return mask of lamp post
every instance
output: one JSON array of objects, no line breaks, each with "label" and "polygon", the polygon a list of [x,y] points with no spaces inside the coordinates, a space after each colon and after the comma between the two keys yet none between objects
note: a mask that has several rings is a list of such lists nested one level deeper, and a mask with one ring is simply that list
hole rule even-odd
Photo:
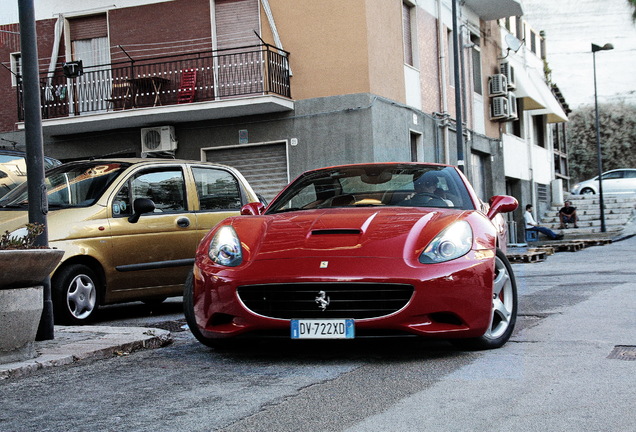
[{"label": "lamp post", "polygon": [[613,50],[613,45],[608,43],[603,46],[601,46],[591,43],[591,49],[593,56],[594,89],[595,109],[595,118],[596,140],[598,156],[599,201],[601,225],[601,232],[606,232],[604,205],[602,182],[603,167],[602,166],[602,155],[600,137],[599,115],[598,106],[597,88],[596,69],[596,63],[595,56],[597,51]]}]

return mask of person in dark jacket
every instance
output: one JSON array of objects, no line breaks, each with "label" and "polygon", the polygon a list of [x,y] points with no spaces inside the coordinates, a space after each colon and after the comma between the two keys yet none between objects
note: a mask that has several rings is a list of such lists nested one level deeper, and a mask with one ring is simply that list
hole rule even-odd
[{"label": "person in dark jacket", "polygon": [[578,217],[576,212],[576,208],[571,206],[571,201],[565,201],[564,206],[559,210],[559,214],[560,226],[561,229],[568,228],[567,224],[570,223],[574,224],[574,228],[578,228],[577,221],[578,221]]}]

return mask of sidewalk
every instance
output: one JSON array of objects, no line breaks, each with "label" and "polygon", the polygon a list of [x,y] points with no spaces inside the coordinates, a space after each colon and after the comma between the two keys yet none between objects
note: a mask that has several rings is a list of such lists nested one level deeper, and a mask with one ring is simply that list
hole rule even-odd
[{"label": "sidewalk", "polygon": [[172,342],[172,336],[169,331],[155,328],[131,327],[85,326],[55,326],[53,340],[35,342],[35,350],[37,354],[35,358],[18,362],[0,364],[0,380],[27,375],[40,369],[54,366],[65,365],[84,360],[91,360],[107,358],[119,355],[126,355],[132,352],[143,349],[153,349],[167,345]]}]

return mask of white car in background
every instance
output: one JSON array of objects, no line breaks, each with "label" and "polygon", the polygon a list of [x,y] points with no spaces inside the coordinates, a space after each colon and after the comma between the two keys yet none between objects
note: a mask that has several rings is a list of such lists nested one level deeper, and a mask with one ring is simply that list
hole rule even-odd
[{"label": "white car in background", "polygon": [[[636,169],[617,169],[603,173],[602,181],[603,189],[603,193],[617,194],[620,193],[636,193]],[[575,184],[571,190],[571,193],[576,195],[597,194],[599,187],[598,176],[591,179]]]},{"label": "white car in background", "polygon": [[[26,153],[12,150],[0,149],[0,198],[16,187],[26,181]],[[44,156],[44,166],[45,170],[61,164],[59,160]]]}]

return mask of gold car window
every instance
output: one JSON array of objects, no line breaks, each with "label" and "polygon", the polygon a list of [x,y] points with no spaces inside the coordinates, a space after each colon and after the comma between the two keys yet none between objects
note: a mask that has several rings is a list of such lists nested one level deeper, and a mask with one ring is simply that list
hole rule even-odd
[{"label": "gold car window", "polygon": [[158,170],[144,171],[136,174],[118,191],[113,202],[113,214],[116,216],[130,216],[133,212],[132,204],[136,198],[147,198],[151,200],[155,203],[155,213],[169,213],[182,212],[187,208],[184,176],[182,170],[178,168],[172,168],[165,170]]},{"label": "gold car window", "polygon": [[193,167],[192,171],[194,176],[200,205],[200,210],[236,210],[241,208],[242,204],[240,189],[237,179],[229,172],[221,169],[198,167]]}]

